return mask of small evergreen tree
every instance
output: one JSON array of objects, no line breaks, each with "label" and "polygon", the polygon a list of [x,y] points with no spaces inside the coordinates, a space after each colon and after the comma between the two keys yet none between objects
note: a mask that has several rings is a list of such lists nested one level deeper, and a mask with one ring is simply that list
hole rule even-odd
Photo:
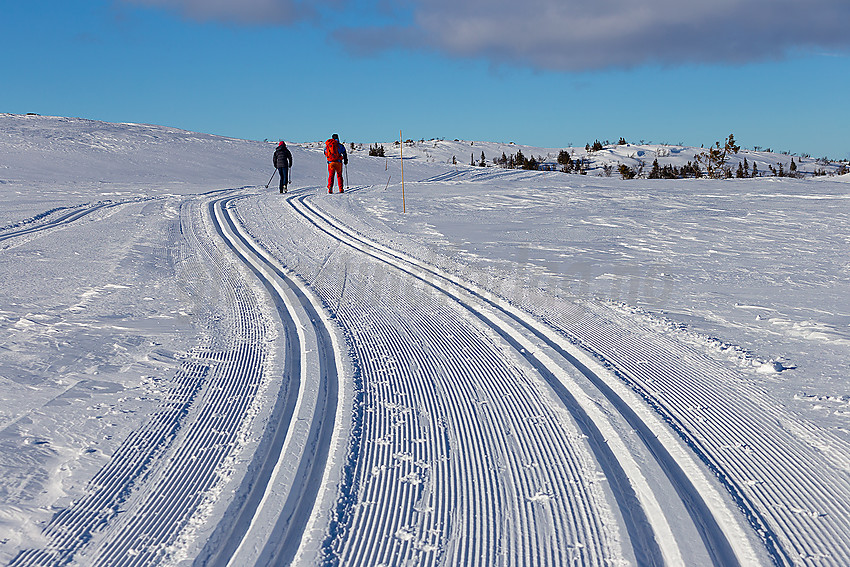
[{"label": "small evergreen tree", "polygon": [[629,167],[624,164],[620,164],[618,168],[618,172],[619,172],[623,179],[634,179],[638,173],[634,169]]},{"label": "small evergreen tree", "polygon": [[657,159],[655,159],[652,165],[652,168],[648,176],[649,179],[657,179],[661,178],[661,168],[659,164]]},{"label": "small evergreen tree", "polygon": [[709,177],[714,178],[731,177],[731,170],[725,166],[731,154],[735,154],[740,150],[740,146],[736,144],[733,133],[726,138],[723,148],[720,146],[720,142],[716,142],[714,147],[710,147],[707,152],[704,152],[695,156],[697,162],[705,165]]},{"label": "small evergreen tree", "polygon": [[526,157],[522,154],[521,150],[518,150],[514,159],[514,164],[512,168],[523,168],[526,162]]}]

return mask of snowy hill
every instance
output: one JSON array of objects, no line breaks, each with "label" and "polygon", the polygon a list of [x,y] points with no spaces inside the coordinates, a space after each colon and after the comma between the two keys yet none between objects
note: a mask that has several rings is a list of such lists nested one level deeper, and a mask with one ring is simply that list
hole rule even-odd
[{"label": "snowy hill", "polygon": [[[487,166],[494,166],[494,160],[515,155],[520,152],[527,157],[533,157],[544,166],[556,170],[562,169],[557,160],[560,152],[567,152],[573,161],[584,161],[587,175],[604,175],[606,166],[614,166],[613,175],[617,176],[616,167],[622,164],[635,169],[642,168],[644,176],[649,173],[656,159],[661,167],[668,165],[681,168],[690,162],[696,163],[696,156],[708,151],[703,148],[664,144],[610,144],[597,151],[588,150],[584,147],[546,148],[506,143],[498,143],[477,141],[411,140],[402,147],[396,142],[357,145],[358,149],[368,149],[373,146],[383,146],[386,156],[397,158],[402,151],[406,157],[424,160],[431,163],[479,164],[483,152]],[[754,163],[762,175],[771,175],[770,167],[777,169],[781,163],[784,171],[790,172],[792,158],[800,175],[833,174],[840,168],[840,164],[823,158],[817,159],[806,156],[795,156],[771,152],[742,149],[737,153],[729,154],[728,161],[734,172],[738,163],[746,160],[751,168]]]},{"label": "snowy hill", "polygon": [[[229,183],[260,171],[254,157],[264,144],[190,132],[159,126],[132,124],[113,124],[76,118],[49,117],[0,114],[2,129],[0,136],[0,154],[3,160],[0,166],[0,178],[5,182],[43,182],[84,183],[99,182],[112,183],[135,182],[162,183]],[[262,173],[270,169],[270,159],[269,165],[263,164]]]},{"label": "snowy hill", "polygon": [[[368,142],[351,150],[346,193],[329,195],[321,143],[293,143],[293,182],[287,195],[266,187],[275,143],[238,140],[154,126],[0,114],[0,277],[0,563],[12,565],[497,565],[850,565],[850,417],[846,373],[850,360],[849,177],[654,180],[605,177],[605,165],[685,164],[699,148],[628,144],[570,154],[589,161],[587,175],[469,166],[469,160],[517,153],[554,161],[561,149],[435,139],[404,145],[404,189],[400,183],[400,147],[384,142],[386,158],[368,157]],[[742,150],[739,154],[764,172],[791,156]],[[800,171],[838,167],[796,157]]]}]

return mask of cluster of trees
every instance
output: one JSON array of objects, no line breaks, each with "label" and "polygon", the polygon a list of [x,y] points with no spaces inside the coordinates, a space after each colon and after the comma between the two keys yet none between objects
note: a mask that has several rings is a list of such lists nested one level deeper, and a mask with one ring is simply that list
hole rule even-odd
[{"label": "cluster of trees", "polygon": [[736,154],[740,151],[740,146],[736,144],[733,134],[730,134],[725,141],[723,147],[720,146],[720,142],[716,142],[714,147],[710,147],[707,152],[703,152],[695,156],[697,163],[705,166],[708,177],[716,179],[732,177],[731,169],[726,165],[731,155]]},{"label": "cluster of trees", "polygon": [[[494,159],[494,163],[501,167],[509,169],[515,169],[536,170],[541,169],[544,161],[542,157],[535,158],[534,156],[526,157],[519,149],[515,154],[507,155],[503,152],[501,157]],[[483,151],[479,165],[486,166],[486,161]]]},{"label": "cluster of trees", "polygon": [[[689,162],[680,168],[668,164],[661,167],[656,158],[647,177],[649,179],[666,179],[699,178],[703,177],[703,172],[700,166],[700,159],[697,163]],[[751,166],[746,158],[741,162],[740,160],[734,175],[730,166],[719,168],[720,176],[717,169],[707,175],[712,178],[742,178],[759,177],[761,174],[756,163]],[[771,174],[777,177],[795,177],[799,176],[796,162],[792,159],[787,172],[783,163],[777,164],[777,168],[769,166]],[[642,175],[642,166],[635,168],[626,166],[621,164],[618,171],[626,179],[632,179]],[[821,174],[826,175],[825,171]]]},{"label": "cluster of trees", "polygon": [[[669,164],[661,166],[656,158],[649,172],[645,174],[645,162],[639,160],[636,166],[606,164],[601,166],[602,174],[610,177],[615,170],[625,179],[644,177],[651,179],[713,178],[718,179],[759,177],[766,174],[760,172],[756,163],[750,164],[748,160],[739,161],[735,170],[729,160],[741,150],[731,133],[723,142],[717,142],[706,150],[694,156],[694,160],[680,167]],[[595,141],[586,145],[587,157],[578,157],[566,150],[561,150],[557,156],[557,168],[561,172],[587,174],[591,163],[589,154],[602,150],[611,143]],[[502,153],[501,157],[492,160],[492,164],[508,169],[543,170],[551,171],[556,168],[551,162],[547,163],[543,157],[525,156],[519,148],[515,154]],[[776,167],[769,165],[769,174],[778,177],[799,177],[798,165],[793,156],[786,170],[786,164],[777,163]],[[483,167],[489,166],[483,150],[478,158],[472,152],[469,165]],[[376,144],[369,147],[369,156],[385,157],[384,146]],[[848,173],[848,165],[843,163],[836,173],[840,175]],[[826,169],[814,170],[814,175],[829,175]],[[832,162],[824,158],[818,162],[826,166]],[[621,137],[616,145],[627,145],[626,140]],[[414,145],[414,140],[405,140],[405,145]],[[453,156],[452,163],[457,164],[457,159]],[[397,141],[393,144],[397,146],[401,144]],[[663,156],[659,150],[658,155]]]},{"label": "cluster of trees", "polygon": [[[586,144],[585,149],[588,153],[595,152],[603,150],[605,146],[611,145],[608,140],[601,142],[597,139],[592,144],[590,143]],[[622,137],[620,137],[616,145],[626,145],[629,143]]]},{"label": "cluster of trees", "polygon": [[802,176],[798,172],[798,168],[796,163],[792,157],[788,170],[786,171],[783,163],[778,163],[776,169],[772,165],[768,166],[773,176],[778,177],[798,177]]},{"label": "cluster of trees", "polygon": [[653,163],[650,171],[647,177],[650,179],[670,179],[693,178],[698,178],[702,176],[702,171],[698,163],[689,162],[680,168],[668,164],[660,166],[657,159]]},{"label": "cluster of trees", "polygon": [[573,173],[586,174],[589,167],[589,160],[582,158],[573,159],[573,156],[565,150],[561,150],[557,158],[557,163],[561,166],[560,171],[567,173]]}]

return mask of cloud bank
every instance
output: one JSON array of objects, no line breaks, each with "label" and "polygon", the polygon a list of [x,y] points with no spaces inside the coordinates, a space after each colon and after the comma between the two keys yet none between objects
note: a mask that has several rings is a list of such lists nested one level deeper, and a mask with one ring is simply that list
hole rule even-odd
[{"label": "cloud bank", "polygon": [[240,25],[283,24],[295,22],[313,15],[314,11],[309,0],[120,0],[128,4],[168,9],[179,12],[186,18],[199,21],[212,21],[230,23]]},{"label": "cloud bank", "polygon": [[576,71],[609,68],[625,68],[647,64],[730,63],[734,64],[780,59],[797,50],[850,50],[850,1],[846,0],[627,0],[442,0],[399,0],[412,15],[407,22],[369,28],[352,27],[339,30],[336,37],[352,48],[368,52],[397,47],[436,50],[453,56],[472,57],[544,69]]}]

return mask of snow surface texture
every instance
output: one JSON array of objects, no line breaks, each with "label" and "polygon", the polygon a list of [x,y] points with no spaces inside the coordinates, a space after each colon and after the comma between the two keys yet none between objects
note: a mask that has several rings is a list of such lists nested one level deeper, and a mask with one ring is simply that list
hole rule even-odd
[{"label": "snow surface texture", "polygon": [[[554,160],[558,150],[489,143],[434,141],[405,146],[403,202],[397,145],[385,144],[388,158],[372,158],[359,146],[351,154],[347,194],[327,195],[320,144],[290,144],[296,161],[289,195],[266,188],[274,144],[236,140],[160,127],[0,114],[0,269],[4,281],[0,323],[0,563],[16,565],[237,565],[295,564],[392,565],[850,565],[850,397],[846,375],[850,350],[850,193],[846,178],[632,181],[597,176],[603,165],[638,159],[683,165],[699,149],[663,146],[619,146],[597,153],[589,176],[451,165],[453,157],[522,153]],[[740,152],[763,171],[789,157]],[[824,165],[798,160],[804,172]]]}]

